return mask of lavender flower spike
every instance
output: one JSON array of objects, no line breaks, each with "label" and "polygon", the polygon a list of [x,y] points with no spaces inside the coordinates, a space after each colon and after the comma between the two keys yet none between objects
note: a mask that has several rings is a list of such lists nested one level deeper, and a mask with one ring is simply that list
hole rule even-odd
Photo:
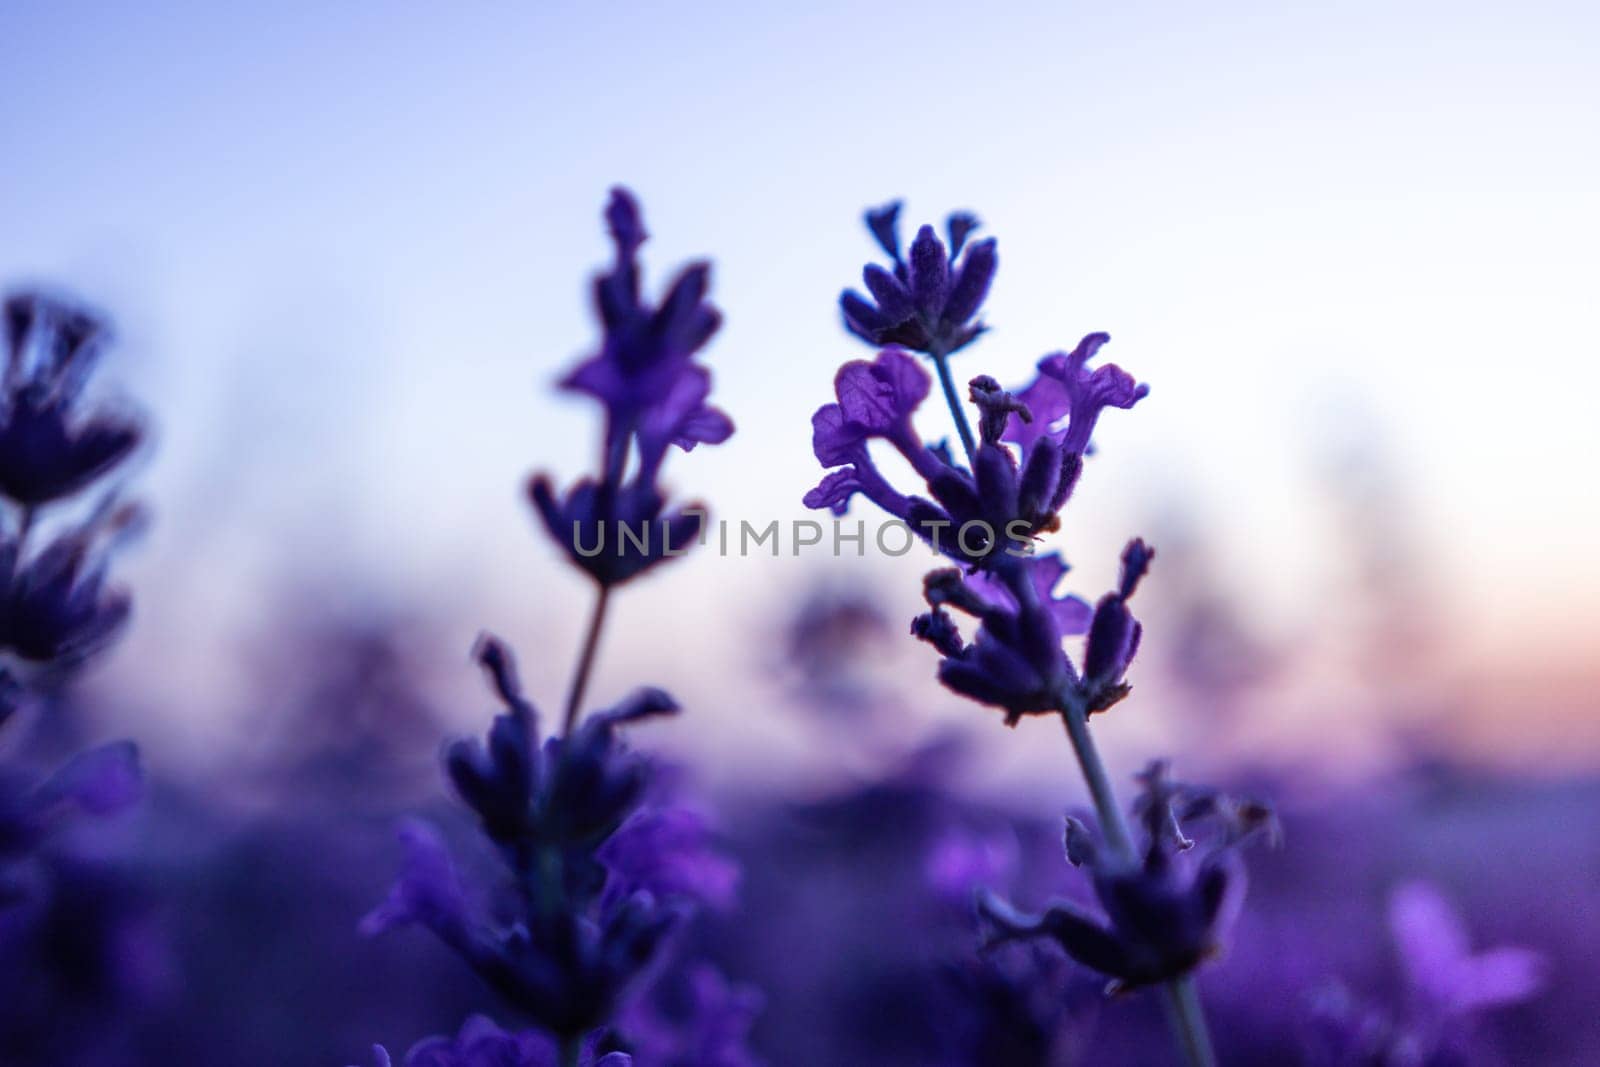
[{"label": "lavender flower spike", "polygon": [[971,214],[953,213],[947,221],[948,246],[926,225],[920,228],[906,257],[902,258],[898,227],[899,201],[867,213],[867,226],[891,261],[890,268],[868,263],[862,277],[870,297],[850,289],[842,293],[839,302],[845,325],[852,334],[874,346],[894,345],[931,354],[948,355],[966,346],[985,330],[976,320],[997,268],[996,239],[987,238],[968,244],[968,237],[979,224]]},{"label": "lavender flower spike", "polygon": [[[484,1016],[473,1016],[466,1021],[457,1035],[426,1038],[411,1047],[399,1063],[399,1067],[560,1067],[560,1050],[554,1041],[534,1031],[515,1033],[506,1031]],[[624,1053],[599,1054],[594,1041],[584,1043],[578,1058],[578,1067],[630,1067],[633,1059]],[[395,1067],[395,1062],[381,1045],[373,1050],[377,1067]]]},{"label": "lavender flower spike", "polygon": [[24,506],[35,506],[75,494],[125,459],[143,438],[142,425],[130,415],[109,411],[80,416],[76,409],[84,385],[95,364],[106,332],[103,322],[87,311],[37,293],[23,293],[9,297],[4,306],[6,357],[3,385],[0,389],[0,494]]},{"label": "lavender flower spike", "polygon": [[711,270],[705,262],[688,265],[674,280],[657,305],[642,298],[637,250],[647,238],[636,200],[624,188],[613,189],[605,214],[616,253],[612,267],[594,281],[595,305],[603,332],[599,349],[562,379],[562,388],[594,397],[607,410],[598,476],[581,480],[563,494],[542,474],[529,481],[528,493],[550,536],[562,546],[571,562],[607,590],[668,559],[685,553],[699,535],[704,507],[669,510],[657,479],[670,447],[690,451],[699,444],[721,444],[733,433],[733,422],[709,403],[711,372],[693,360],[720,326],[721,314],[706,301]]}]

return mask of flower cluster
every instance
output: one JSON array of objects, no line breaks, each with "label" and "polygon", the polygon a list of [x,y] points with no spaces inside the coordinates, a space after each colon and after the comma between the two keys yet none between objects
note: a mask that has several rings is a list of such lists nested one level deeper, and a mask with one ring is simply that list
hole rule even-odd
[{"label": "flower cluster", "polygon": [[[979,911],[995,928],[994,941],[1043,937],[1055,940],[1071,958],[1111,979],[1113,989],[1134,988],[1179,978],[1218,952],[1243,900],[1245,877],[1236,850],[1243,841],[1276,827],[1270,810],[1256,802],[1238,801],[1211,790],[1173,783],[1165,763],[1155,761],[1139,776],[1143,789],[1134,807],[1145,838],[1142,856],[1132,865],[1108,847],[1081,820],[1067,819],[1064,848],[1069,862],[1088,870],[1106,919],[1097,918],[1069,903],[1055,903],[1037,917],[1020,913],[990,893],[979,896]],[[1202,845],[1185,835],[1198,825],[1210,832]]]},{"label": "flower cluster", "polygon": [[[81,664],[120,632],[131,607],[127,594],[105,585],[108,548],[136,524],[137,512],[117,502],[115,491],[104,494],[85,517],[63,526],[42,549],[29,544],[43,513],[90,489],[126,460],[142,438],[141,424],[129,414],[111,411],[83,412],[83,391],[103,347],[106,331],[100,320],[78,307],[37,293],[21,293],[4,302],[6,361],[0,392],[0,497],[7,505],[0,519],[0,651],[30,673],[57,672]],[[0,665],[0,678],[10,677]]]},{"label": "flower cluster", "polygon": [[[885,348],[871,361],[847,362],[834,377],[835,399],[813,415],[813,449],[822,466],[833,468],[805,498],[806,506],[843,513],[858,492],[903,522],[961,568],[935,572],[925,582],[930,612],[915,620],[912,631],[942,653],[941,679],[956,692],[1003,710],[1010,724],[1025,714],[1060,711],[1071,701],[1090,713],[1108,708],[1128,692],[1123,676],[1138,645],[1139,627],[1126,606],[1154,554],[1140,540],[1128,545],[1120,585],[1091,612],[1083,600],[1055,592],[1067,566],[1056,553],[1037,554],[1036,539],[1054,531],[1082,471],[1096,424],[1105,408],[1130,408],[1149,391],[1116,365],[1088,367],[1109,336],[1099,332],[1085,337],[1073,351],[1044,357],[1033,382],[1013,395],[987,375],[971,380],[969,396],[978,409],[979,434],[969,470],[956,461],[945,445],[924,445],[912,422],[931,389],[930,377],[912,355],[897,347]],[[869,451],[872,441],[887,442],[925,482],[927,497],[902,493],[882,474]],[[977,305],[963,310],[976,314],[997,263],[992,238],[970,248],[960,277],[979,269],[984,277]],[[869,225],[888,249],[895,246],[891,212],[869,212]],[[1083,668],[1076,668],[1061,646],[1066,637],[1089,633]],[[970,616],[980,624],[971,643],[963,638],[950,610]],[[920,244],[944,249],[926,226],[913,247],[913,268]],[[975,225],[968,215],[952,229],[952,245]],[[882,279],[883,272],[869,266],[868,277]]]},{"label": "flower cluster", "polygon": [[871,298],[847,289],[839,299],[846,329],[871,345],[893,345],[922,352],[950,354],[970,343],[985,330],[976,320],[997,267],[997,247],[993,237],[967,243],[980,222],[969,213],[954,213],[947,220],[948,248],[928,224],[921,227],[903,259],[899,227],[900,202],[893,202],[866,214],[867,227],[892,263],[890,270],[872,263],[863,269],[863,281]]},{"label": "flower cluster", "polygon": [[364,919],[363,930],[372,935],[410,921],[425,925],[453,949],[514,1007],[545,1031],[567,1041],[580,1039],[609,1021],[624,995],[646,970],[680,916],[673,904],[612,876],[596,853],[645,801],[646,766],[623,747],[615,732],[618,725],[676,711],[676,705],[660,690],[644,690],[614,710],[592,714],[572,736],[539,740],[535,710],[520,690],[508,651],[497,641],[486,638],[478,653],[507,709],[495,718],[486,742],[457,741],[447,748],[444,765],[459,797],[477,815],[485,837],[496,847],[515,880],[523,904],[516,922],[500,926],[474,907],[437,833],[421,822],[408,825],[401,835],[408,851],[407,869],[388,899]]},{"label": "flower cluster", "polygon": [[108,335],[101,319],[70,302],[37,292],[19,292],[4,301],[5,365],[0,387],[0,724],[7,758],[0,766],[0,953],[18,980],[6,986],[0,1021],[0,1045],[19,1058],[49,1046],[51,1056],[86,1059],[101,1054],[115,1036],[119,1016],[152,984],[130,948],[143,915],[119,872],[84,852],[66,833],[82,820],[111,816],[134,804],[143,792],[138,752],[132,741],[118,741],[81,751],[51,771],[31,764],[24,708],[53,705],[59,685],[119,635],[130,615],[130,596],[106,582],[110,549],[137,525],[137,510],[120,502],[114,489],[81,504],[129,458],[144,436],[140,421],[124,411],[89,408],[85,392]]},{"label": "flower cluster", "polygon": [[603,333],[600,349],[561,380],[562,389],[592,396],[606,409],[600,476],[581,480],[561,494],[545,474],[530,481],[529,494],[551,536],[564,548],[573,562],[604,588],[618,584],[671,557],[683,554],[700,532],[706,509],[697,505],[669,511],[657,478],[670,447],[690,451],[699,444],[721,444],[734,432],[729,416],[706,403],[711,389],[711,371],[693,360],[720,326],[720,313],[707,302],[711,267],[704,263],[691,264],[679,273],[657,305],[642,298],[638,251],[647,236],[633,195],[620,188],[613,190],[606,214],[616,260],[594,283],[595,304]]},{"label": "flower cluster", "polygon": [[[621,1066],[636,1052],[645,1066],[672,1063],[660,1027],[628,1035],[621,1014],[663,968],[666,942],[698,904],[726,905],[735,891],[739,870],[713,850],[705,820],[666,801],[649,764],[622,744],[621,727],[678,712],[674,699],[658,688],[643,688],[609,709],[579,717],[610,589],[683,549],[696,529],[692,510],[663,515],[664,496],[655,482],[668,447],[723,442],[733,431],[728,417],[707,405],[711,374],[692,359],[716,329],[720,317],[705,301],[709,267],[686,268],[654,308],[641,301],[636,253],[645,236],[633,197],[614,190],[606,213],[617,259],[594,287],[604,336],[601,349],[564,379],[563,387],[595,396],[606,408],[602,472],[559,498],[543,476],[531,482],[531,496],[551,533],[598,586],[596,609],[558,734],[541,736],[539,712],[521,687],[509,648],[490,636],[481,639],[475,654],[502,706],[485,737],[448,744],[442,760],[449,783],[497,854],[511,891],[497,912],[477,899],[459,875],[438,831],[415,820],[401,829],[407,864],[391,895],[361,923],[368,935],[413,922],[430,929],[535,1029],[511,1035],[483,1019],[474,1020],[456,1037],[429,1039],[406,1054],[406,1067],[439,1067],[485,1063]],[[621,536],[611,552],[589,552],[583,547],[615,524],[622,535],[659,526],[663,536],[652,545]],[[720,1033],[743,1025],[749,1001],[727,997]]]},{"label": "flower cluster", "polygon": [[[1073,350],[1044,357],[1032,382],[1013,392],[986,374],[969,379],[967,399],[976,409],[977,434],[952,378],[948,358],[984,331],[979,316],[998,264],[994,239],[968,243],[977,221],[966,213],[950,217],[947,246],[925,225],[904,260],[900,253],[897,204],[866,214],[867,227],[894,263],[893,271],[869,264],[863,278],[874,300],[846,291],[840,302],[849,332],[882,349],[873,360],[845,363],[834,379],[835,401],[819,408],[812,420],[814,453],[829,473],[803,500],[841,515],[859,493],[903,522],[956,566],[932,571],[923,582],[929,611],[913,619],[910,632],[940,653],[939,680],[956,693],[1001,710],[1008,726],[1031,714],[1061,715],[1099,812],[1107,841],[1098,847],[1080,823],[1069,834],[1069,855],[1091,868],[1110,922],[1104,925],[1063,905],[1033,920],[989,897],[984,912],[1009,936],[1052,933],[1074,958],[1130,987],[1171,981],[1173,998],[1193,1000],[1180,981],[1214,950],[1243,889],[1229,846],[1208,852],[1196,871],[1176,856],[1190,844],[1176,833],[1180,790],[1169,786],[1159,765],[1146,776],[1147,847],[1137,856],[1087,724],[1128,695],[1127,675],[1143,631],[1129,606],[1155,555],[1140,538],[1126,544],[1118,583],[1093,606],[1057,589],[1068,567],[1058,554],[1037,552],[1037,540],[1059,529],[1106,408],[1132,409],[1149,391],[1114,363],[1091,366],[1110,337],[1097,331],[1084,337]],[[945,444],[926,445],[915,430],[914,415],[931,390],[931,379],[911,351],[931,358],[962,442],[964,465]],[[873,442],[886,442],[923,481],[927,495],[902,492],[882,473],[870,451]],[[1184,1050],[1197,1065],[1211,1062],[1197,1007],[1175,1014]],[[1084,636],[1082,659],[1076,663],[1064,650],[1066,638]],[[969,640],[955,620],[957,612],[978,623]]]}]

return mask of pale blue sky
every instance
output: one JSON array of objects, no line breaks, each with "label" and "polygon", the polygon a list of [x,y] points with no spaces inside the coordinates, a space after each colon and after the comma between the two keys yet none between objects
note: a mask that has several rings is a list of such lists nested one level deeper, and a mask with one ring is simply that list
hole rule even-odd
[{"label": "pale blue sky", "polygon": [[[131,572],[148,583],[130,656],[182,660],[172,677],[220,687],[232,635],[261,615],[261,591],[288,569],[340,574],[438,604],[452,640],[485,623],[556,650],[531,672],[556,685],[583,590],[533,536],[517,487],[535,465],[575,476],[592,453],[589,412],[544,388],[591,340],[583,280],[606,254],[597,216],[608,185],[624,180],[646,204],[652,278],[691,254],[711,256],[728,325],[711,352],[720,399],[742,428],[724,449],[673,462],[669,479],[735,517],[788,517],[815,478],[807,427],[838,363],[860,353],[839,331],[832,301],[871,251],[856,222],[861,206],[904,195],[915,220],[972,207],[1000,238],[1002,264],[989,315],[996,328],[960,369],[1020,380],[1037,357],[1097,328],[1114,334],[1108,355],[1154,386],[1137,413],[1114,419],[1066,533],[1089,592],[1108,577],[1119,542],[1176,497],[1217,528],[1225,577],[1261,587],[1264,614],[1287,628],[1312,622],[1339,553],[1309,476],[1322,442],[1353,417],[1380,424],[1408,481],[1462,648],[1506,653],[1600,618],[1594,464],[1600,163],[1600,16],[1583,4],[789,5],[278,5],[247,8],[9,3],[0,10],[0,279],[64,282],[115,313],[125,342],[108,373],[158,417],[162,444],[143,481],[159,520]],[[805,563],[753,566],[700,557],[642,585],[613,646],[670,670],[686,648],[742,663],[722,642],[761,610],[736,594],[764,586],[775,597],[805,580]],[[634,665],[619,654],[602,669],[602,688],[621,689]],[[661,621],[688,613],[664,649]]]}]

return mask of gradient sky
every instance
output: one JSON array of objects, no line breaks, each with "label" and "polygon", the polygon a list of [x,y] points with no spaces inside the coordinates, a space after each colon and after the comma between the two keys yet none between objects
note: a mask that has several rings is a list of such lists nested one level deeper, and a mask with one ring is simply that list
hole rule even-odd
[{"label": "gradient sky", "polygon": [[[1350,531],[1329,504],[1328,470],[1353,445],[1388,471],[1457,683],[1502,688],[1494,716],[1540,683],[1554,745],[1577,722],[1593,744],[1592,685],[1600,611],[1597,394],[1596,249],[1600,244],[1600,17],[1590,4],[1305,4],[803,5],[274,5],[268,8],[8,3],[0,11],[0,280],[64,283],[113,313],[123,339],[107,375],[158,418],[161,442],[140,482],[158,520],[127,572],[140,589],[141,626],[114,669],[161,700],[224,694],[239,637],[279,603],[284,575],[438,607],[445,640],[465,644],[485,624],[552,651],[529,668],[553,692],[581,620],[583,588],[533,535],[516,487],[535,465],[576,476],[591,460],[592,413],[546,387],[592,339],[583,280],[606,256],[598,215],[608,185],[626,181],[645,201],[652,280],[690,256],[711,256],[727,325],[711,352],[720,400],[742,427],[728,447],[672,462],[668,478],[737,520],[799,517],[798,496],[817,479],[807,424],[838,363],[861,353],[839,330],[832,301],[872,251],[857,223],[862,206],[903,195],[914,220],[972,207],[1000,239],[1002,266],[988,315],[995,329],[958,370],[1020,381],[1039,356],[1100,328],[1115,337],[1106,354],[1154,386],[1136,413],[1112,418],[1065,533],[1086,592],[1107,582],[1122,538],[1179,514],[1204,532],[1216,583],[1248,594],[1267,631],[1300,636],[1339,618]],[[740,634],[815,574],[814,561],[728,561],[704,555],[644,583],[620,621],[597,690],[613,693],[658,664],[675,687],[714,695],[761,657]],[[910,562],[884,578],[908,611],[916,595]],[[1313,674],[1309,704],[1336,703],[1347,688]],[[728,736],[757,743],[767,728],[728,716]]]}]

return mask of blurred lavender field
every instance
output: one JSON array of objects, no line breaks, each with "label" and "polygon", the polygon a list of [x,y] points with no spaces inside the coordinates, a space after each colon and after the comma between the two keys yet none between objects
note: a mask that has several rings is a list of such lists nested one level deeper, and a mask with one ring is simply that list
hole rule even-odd
[{"label": "blurred lavender field", "polygon": [[[0,1067],[202,1064],[421,1067],[1206,1064],[1438,1067],[1600,1062],[1600,570],[1593,494],[1596,272],[1600,18],[1583,5],[1411,4],[1306,11],[1172,7],[685,9],[134,9],[15,4],[0,11],[0,295],[5,302],[0,464]],[[870,531],[892,517],[915,538],[974,516],[1000,528],[987,542],[885,552]],[[659,530],[654,546],[583,548],[614,522]],[[832,517],[868,521],[865,549],[830,543]],[[739,551],[741,523],[779,529],[778,546]],[[735,542],[692,541],[702,503]],[[820,545],[797,545],[800,521],[823,522]]]}]

